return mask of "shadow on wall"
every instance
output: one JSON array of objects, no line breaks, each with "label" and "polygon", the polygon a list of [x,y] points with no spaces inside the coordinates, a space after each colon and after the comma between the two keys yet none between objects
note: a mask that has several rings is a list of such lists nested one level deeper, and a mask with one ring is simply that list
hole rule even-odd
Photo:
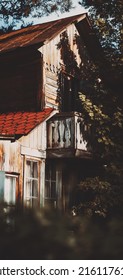
[{"label": "shadow on wall", "polygon": [[[73,41],[73,45],[75,45],[78,50],[78,52],[80,59],[80,64],[77,63],[77,58],[70,45],[69,38],[67,31],[66,31],[61,34],[61,35],[60,41],[56,48],[60,49],[61,56],[61,59],[63,62],[62,66],[61,64],[61,69],[59,69],[58,76],[58,93],[57,98],[60,105],[62,98],[64,101],[64,86],[68,91],[67,86],[67,82],[65,85],[64,83],[65,75],[70,77],[67,77],[69,81],[69,87],[73,88],[73,93],[71,89],[71,92],[74,96],[74,107],[75,105],[74,111],[82,111],[82,106],[81,102],[79,98],[79,91],[84,92],[87,96],[93,98],[95,101],[97,94],[97,90],[99,90],[98,84],[97,82],[99,75],[99,70],[92,60],[83,41],[82,40],[79,35],[75,34],[74,37]],[[63,104],[62,103],[60,109],[62,109]]]}]

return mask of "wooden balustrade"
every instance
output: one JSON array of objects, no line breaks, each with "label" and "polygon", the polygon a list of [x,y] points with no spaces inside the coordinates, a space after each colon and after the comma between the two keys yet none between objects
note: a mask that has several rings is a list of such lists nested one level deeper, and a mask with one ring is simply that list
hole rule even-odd
[{"label": "wooden balustrade", "polygon": [[77,149],[85,151],[87,151],[87,142],[84,138],[84,134],[87,128],[84,124],[83,119],[80,115],[79,113],[77,116],[77,113],[73,113],[70,115],[62,113],[63,114],[56,114],[52,119],[48,120],[47,125],[47,149],[71,149],[69,148]]}]

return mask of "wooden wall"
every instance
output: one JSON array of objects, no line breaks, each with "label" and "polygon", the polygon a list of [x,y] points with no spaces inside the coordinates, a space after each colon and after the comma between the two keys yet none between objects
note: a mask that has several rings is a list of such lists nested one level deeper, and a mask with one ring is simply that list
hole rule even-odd
[{"label": "wooden wall", "polygon": [[22,199],[23,197],[24,181],[25,167],[26,159],[31,160],[35,160],[40,162],[40,194],[40,200],[41,205],[43,205],[43,201],[45,177],[45,169],[46,147],[46,121],[43,122],[43,123],[39,125],[34,129],[26,136],[24,136],[19,139],[12,142],[9,140],[0,140],[0,171],[4,171],[7,174],[11,174],[16,175],[17,173],[19,180],[19,192]]},{"label": "wooden wall", "polygon": [[53,107],[57,109],[59,109],[59,105],[61,97],[59,93],[60,88],[59,87],[59,76],[61,72],[62,71],[63,71],[65,67],[64,66],[65,62],[63,60],[61,52],[61,48],[60,46],[62,34],[66,33],[68,37],[69,43],[69,45],[71,52],[75,54],[77,64],[79,68],[79,66],[81,62],[81,59],[79,55],[79,51],[77,46],[75,43],[75,35],[79,35],[77,30],[74,24],[72,24],[60,34],[55,37],[55,38],[48,42],[42,47],[38,50],[43,54],[43,66],[44,64],[43,73],[43,86],[44,106],[49,107]]},{"label": "wooden wall", "polygon": [[0,140],[0,171],[3,171],[10,174],[17,175],[18,177],[18,193],[19,197],[22,198],[23,192],[23,157],[20,153],[20,146],[18,142],[13,142],[5,140]]},{"label": "wooden wall", "polygon": [[29,51],[17,51],[13,53],[6,54],[0,58],[0,111],[3,112],[11,111],[28,110],[38,110],[41,106],[41,98],[42,76],[42,68],[41,57],[40,53],[28,50]]},{"label": "wooden wall", "polygon": [[28,156],[40,158],[46,158],[46,143],[47,145],[46,136],[46,121],[45,121],[39,125],[31,131],[28,135],[24,136],[19,139],[19,142],[21,146],[21,154]]},{"label": "wooden wall", "polygon": [[0,170],[2,171],[11,172],[20,173],[21,168],[22,169],[20,153],[20,146],[17,141],[12,143],[11,141],[0,140]]},{"label": "wooden wall", "polygon": [[[69,74],[73,71],[75,74],[76,68],[74,72],[73,69],[73,65],[79,68],[81,63],[84,58],[80,57],[80,51],[76,41],[76,36],[80,36],[74,24],[72,24],[69,26],[54,38],[49,41],[45,42],[43,46],[36,50],[31,47],[25,48],[21,50],[17,50],[14,52],[6,53],[0,57],[0,111],[3,112],[11,111],[32,110],[39,110],[45,107],[52,107],[56,109],[60,108],[62,100],[60,84],[60,74],[65,71]],[[67,47],[67,51],[70,55],[70,67],[66,68],[67,62],[67,54],[65,58],[66,49],[61,46],[62,40],[66,40],[65,35],[68,41],[69,42],[65,41]]]}]

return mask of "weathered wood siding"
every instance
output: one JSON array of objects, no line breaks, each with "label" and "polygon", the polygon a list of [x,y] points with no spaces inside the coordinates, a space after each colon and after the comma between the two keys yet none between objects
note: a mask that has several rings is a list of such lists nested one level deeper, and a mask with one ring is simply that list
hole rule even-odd
[{"label": "weathered wood siding", "polygon": [[0,143],[0,170],[2,171],[11,172],[20,173],[20,171],[22,168],[20,152],[20,145],[16,142],[11,143],[11,141],[5,141],[1,140]]},{"label": "weathered wood siding", "polygon": [[46,122],[43,122],[43,123],[39,125],[34,129],[26,136],[23,136],[19,141],[21,145],[21,153],[27,155],[36,157],[41,158],[45,158],[46,156]]},{"label": "weathered wood siding", "polygon": [[79,36],[78,32],[74,24],[70,26],[60,34],[55,37],[55,38],[48,42],[42,47],[38,50],[43,54],[44,69],[43,70],[43,94],[44,98],[43,103],[44,101],[44,106],[49,107],[53,107],[57,109],[59,108],[60,97],[59,92],[59,75],[63,68],[64,70],[64,62],[62,58],[61,52],[61,48],[59,46],[63,32],[67,32],[66,33],[68,37],[70,50],[75,54],[76,60],[78,66],[78,68],[81,62],[81,61],[78,48],[76,44],[75,43],[75,34]]},{"label": "weathered wood siding", "polygon": [[[22,136],[19,140],[19,142],[21,146],[21,152],[23,155],[25,152],[25,155],[28,154],[31,156],[35,156],[42,158],[46,158],[47,139],[47,123],[48,119],[49,119],[54,115],[55,115],[57,111],[54,110],[48,118],[40,124],[35,127],[28,135],[24,136]],[[22,152],[23,150],[23,153]]]},{"label": "weathered wood siding", "polygon": [[43,205],[44,186],[45,174],[44,176],[45,170],[46,146],[47,145],[46,138],[46,121],[43,122],[43,123],[39,125],[34,129],[26,136],[23,136],[17,140],[13,142],[12,142],[8,140],[0,140],[0,171],[4,171],[7,174],[11,174],[18,175],[18,181],[20,197],[23,198],[24,192],[23,192],[25,181],[25,169],[26,159],[40,162],[40,178],[38,178],[40,183],[40,200],[41,198],[40,204]]},{"label": "weathered wood siding", "polygon": [[0,171],[3,171],[7,173],[12,174],[18,175],[19,182],[19,194],[20,198],[22,198],[23,192],[23,157],[20,152],[20,144],[17,142],[13,142],[5,140],[6,141],[0,140]]}]

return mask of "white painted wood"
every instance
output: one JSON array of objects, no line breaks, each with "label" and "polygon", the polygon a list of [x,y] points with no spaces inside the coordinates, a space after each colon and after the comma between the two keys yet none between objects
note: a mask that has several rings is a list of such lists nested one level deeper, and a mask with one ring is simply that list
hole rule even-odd
[{"label": "white painted wood", "polygon": [[41,159],[42,158],[46,158],[46,151],[41,150],[43,151],[40,150],[40,151],[36,149],[29,148],[27,147],[21,146],[21,154],[27,156],[39,158]]},{"label": "white painted wood", "polygon": [[40,206],[43,207],[44,207],[44,203],[45,191],[45,160],[42,160],[40,168]]},{"label": "white painted wood", "polygon": [[83,119],[74,114],[74,116],[72,117],[66,117],[64,114],[61,118],[61,116],[57,116],[53,121],[48,122],[48,128],[47,133],[48,141],[48,145],[47,147],[51,149],[71,148],[78,149],[85,151],[87,151],[87,143],[84,139],[83,136],[82,127],[83,123]]}]

